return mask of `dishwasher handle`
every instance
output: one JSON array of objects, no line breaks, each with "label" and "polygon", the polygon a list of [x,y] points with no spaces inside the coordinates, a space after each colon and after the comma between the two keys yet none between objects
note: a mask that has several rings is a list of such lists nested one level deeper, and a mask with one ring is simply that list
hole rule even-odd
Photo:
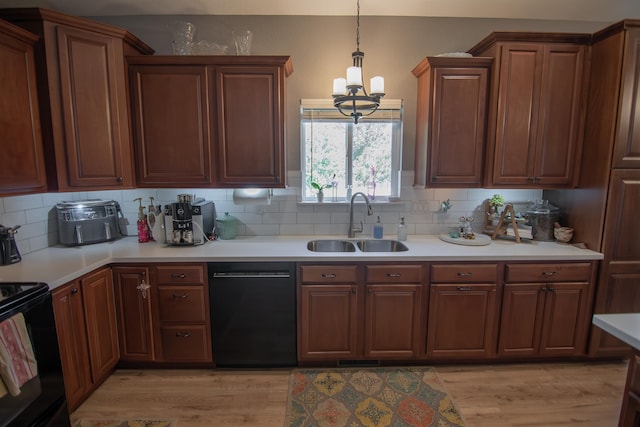
[{"label": "dishwasher handle", "polygon": [[280,279],[285,278],[290,278],[291,274],[288,272],[215,272],[213,274],[213,278],[243,279],[254,278],[258,278],[262,279],[269,278],[276,278]]}]

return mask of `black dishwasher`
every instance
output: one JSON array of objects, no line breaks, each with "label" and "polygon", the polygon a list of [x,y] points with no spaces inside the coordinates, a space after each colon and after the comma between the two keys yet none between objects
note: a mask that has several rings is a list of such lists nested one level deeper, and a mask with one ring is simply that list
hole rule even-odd
[{"label": "black dishwasher", "polygon": [[297,365],[296,332],[296,305],[295,264],[274,262],[254,263],[208,263],[213,355],[217,367],[266,367],[293,366]]}]

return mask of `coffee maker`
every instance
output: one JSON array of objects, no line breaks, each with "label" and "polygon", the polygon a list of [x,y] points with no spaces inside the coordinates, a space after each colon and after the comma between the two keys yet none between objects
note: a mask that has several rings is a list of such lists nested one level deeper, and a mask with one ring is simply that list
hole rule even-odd
[{"label": "coffee maker", "polygon": [[164,220],[167,245],[179,246],[183,246],[204,244],[213,233],[215,214],[215,207],[213,202],[202,199],[196,199],[189,195],[178,195],[178,201],[165,206],[164,213]]},{"label": "coffee maker", "polygon": [[15,239],[15,235],[20,225],[12,227],[6,227],[0,224],[0,265],[6,265],[19,262],[21,258]]}]

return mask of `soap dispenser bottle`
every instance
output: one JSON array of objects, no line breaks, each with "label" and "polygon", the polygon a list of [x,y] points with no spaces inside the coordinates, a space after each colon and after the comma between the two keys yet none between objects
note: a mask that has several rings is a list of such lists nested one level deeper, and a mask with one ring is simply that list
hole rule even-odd
[{"label": "soap dispenser bottle", "polygon": [[150,233],[146,215],[144,213],[144,208],[142,205],[142,198],[136,198],[135,201],[139,201],[139,211],[137,225],[138,239],[139,243],[144,243],[149,242],[150,238]]},{"label": "soap dispenser bottle", "polygon": [[373,237],[377,239],[382,239],[383,237],[383,226],[380,219],[380,216],[377,216],[377,221],[374,225]]},{"label": "soap dispenser bottle", "polygon": [[397,235],[397,240],[400,241],[406,241],[407,239],[407,232],[404,217],[401,217],[401,221],[399,225],[398,224]]}]

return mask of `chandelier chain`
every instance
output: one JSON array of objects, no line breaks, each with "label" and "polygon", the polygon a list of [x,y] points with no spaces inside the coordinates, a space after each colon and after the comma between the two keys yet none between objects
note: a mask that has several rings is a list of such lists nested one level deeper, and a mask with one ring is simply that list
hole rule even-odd
[{"label": "chandelier chain", "polygon": [[357,6],[356,27],[356,51],[359,51],[360,31],[360,2],[361,1],[357,0]]}]

